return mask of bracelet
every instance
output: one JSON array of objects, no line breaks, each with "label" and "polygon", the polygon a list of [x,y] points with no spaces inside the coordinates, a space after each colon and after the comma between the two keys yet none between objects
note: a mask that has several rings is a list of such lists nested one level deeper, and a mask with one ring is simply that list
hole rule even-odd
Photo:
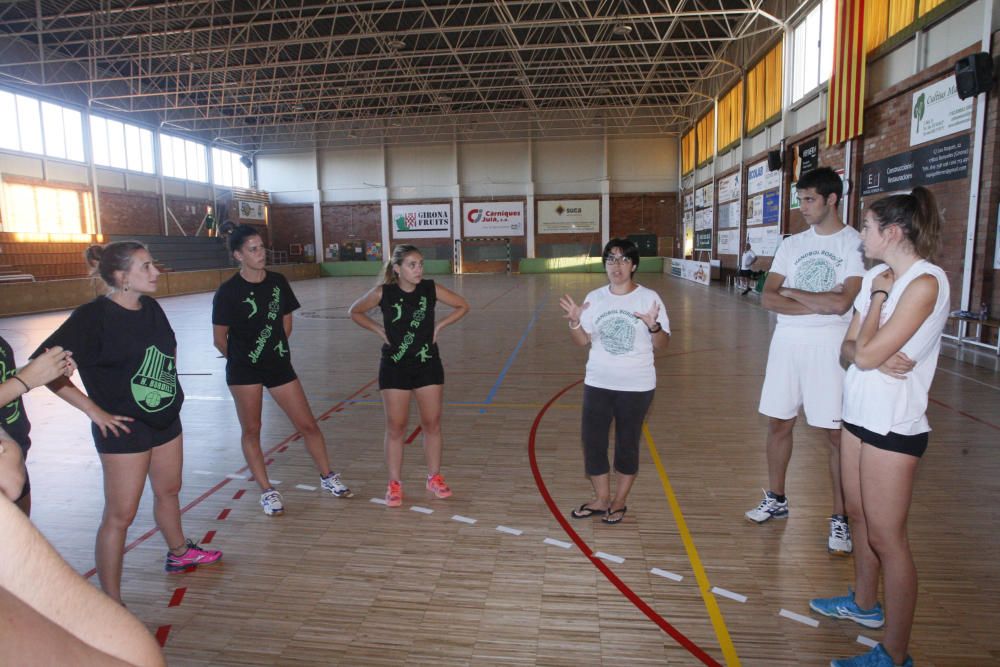
[{"label": "bracelet", "polygon": [[883,294],[887,300],[889,296],[889,293],[885,290],[877,289],[879,290],[873,290],[869,296],[873,297],[877,294]]},{"label": "bracelet", "polygon": [[15,375],[11,378],[19,382],[25,389],[25,393],[29,392],[31,389],[23,380],[16,375]]},{"label": "bracelet", "polygon": [[571,330],[576,330],[580,328],[582,325],[582,321],[578,321],[575,327],[570,322],[569,327]]},{"label": "bracelet", "polygon": [[648,330],[650,334],[654,334],[658,333],[663,330],[663,329],[662,325],[658,322],[656,322],[654,326],[655,327],[649,327]]}]

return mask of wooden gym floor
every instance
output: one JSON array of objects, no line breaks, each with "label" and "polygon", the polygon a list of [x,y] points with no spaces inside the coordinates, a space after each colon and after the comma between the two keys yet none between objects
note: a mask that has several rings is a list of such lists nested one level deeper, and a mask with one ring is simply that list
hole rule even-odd
[{"label": "wooden gym floor", "polygon": [[[293,360],[325,434],[334,465],[357,494],[349,501],[319,494],[316,472],[289,423],[273,402],[265,399],[263,441],[287,508],[283,518],[265,517],[241,456],[238,425],[211,337],[209,293],[161,300],[177,333],[185,403],[184,521],[187,535],[225,551],[223,563],[180,576],[163,573],[164,544],[155,529],[148,490],[129,538],[122,589],[128,606],[162,641],[171,665],[737,665],[818,665],[867,650],[859,642],[881,633],[809,613],[808,598],[847,591],[852,561],[828,556],[825,543],[830,501],[822,436],[800,425],[788,478],[791,518],[777,525],[752,526],[743,517],[766,483],[764,444],[766,420],[755,412],[773,320],[754,297],[646,273],[639,281],[663,295],[674,331],[670,347],[657,361],[659,383],[627,516],[620,526],[568,519],[569,510],[591,497],[579,450],[579,415],[586,350],[571,345],[557,300],[565,292],[580,298],[605,281],[602,275],[440,277],[441,282],[467,296],[473,313],[441,336],[446,370],[444,472],[456,495],[437,501],[422,490],[423,462],[419,435],[406,450],[403,508],[390,510],[372,501],[384,495],[383,416],[375,383],[379,341],[347,319],[346,307],[372,284],[369,278],[323,279],[292,284],[301,302],[292,339]],[[920,667],[978,666],[1000,662],[1000,517],[995,500],[1000,494],[1000,374],[995,356],[947,348],[941,360],[929,410],[934,432],[919,474],[909,525],[921,586],[911,651]],[[103,504],[100,467],[84,416],[41,389],[26,398],[34,444],[29,457],[36,524],[79,572],[92,576],[93,541]],[[0,319],[0,330],[22,359],[67,316],[66,312]]]}]

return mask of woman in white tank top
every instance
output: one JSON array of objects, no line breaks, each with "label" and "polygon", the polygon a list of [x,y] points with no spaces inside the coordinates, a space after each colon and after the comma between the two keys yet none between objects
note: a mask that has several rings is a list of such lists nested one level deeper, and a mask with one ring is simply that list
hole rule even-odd
[{"label": "woman in white tank top", "polygon": [[[905,531],[917,465],[927,445],[930,428],[925,415],[930,385],[937,365],[942,331],[948,316],[950,287],[944,271],[929,261],[938,247],[941,224],[935,199],[928,190],[919,186],[910,195],[894,195],[875,202],[865,214],[861,237],[866,257],[884,262],[867,272],[855,304],[853,319],[842,346],[842,356],[851,364],[845,379],[841,452],[841,470],[845,503],[854,535],[855,587],[847,596],[813,599],[809,605],[814,611],[832,617],[849,619],[870,628],[886,627],[882,642],[863,656],[830,662],[833,667],[914,665],[907,653],[917,593],[917,575]],[[885,610],[876,601],[880,574],[884,574]]]}]

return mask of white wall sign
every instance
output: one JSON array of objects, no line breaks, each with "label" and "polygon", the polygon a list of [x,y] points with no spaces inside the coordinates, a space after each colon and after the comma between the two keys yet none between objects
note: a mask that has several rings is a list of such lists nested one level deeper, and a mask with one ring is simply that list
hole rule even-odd
[{"label": "white wall sign", "polygon": [[685,193],[683,196],[683,210],[689,210],[694,208],[694,198],[693,194],[689,193]]},{"label": "white wall sign", "polygon": [[709,262],[704,262],[681,259],[671,259],[670,269],[671,275],[705,285],[710,285],[710,280],[711,266]]},{"label": "white wall sign", "polygon": [[708,208],[695,211],[694,220],[694,225],[696,230],[700,230],[711,229],[713,225],[713,209]]},{"label": "white wall sign", "polygon": [[239,218],[245,220],[265,220],[265,204],[261,202],[257,202],[241,200],[235,200]]},{"label": "white wall sign", "polygon": [[589,200],[547,200],[538,202],[538,233],[596,233],[600,231],[599,220],[600,201],[596,199]]},{"label": "white wall sign", "polygon": [[708,184],[700,188],[695,191],[695,208],[702,208],[711,207],[713,202],[712,184]]},{"label": "white wall sign", "polygon": [[949,77],[915,92],[912,96],[910,118],[911,129],[910,134],[910,146],[914,146],[937,138],[970,129],[972,124],[973,98],[962,100],[957,95],[955,75]]},{"label": "white wall sign", "polygon": [[759,256],[772,256],[775,254],[780,238],[777,225],[769,225],[771,226],[753,227],[747,228],[747,240],[752,246],[753,251]]},{"label": "white wall sign", "polygon": [[726,203],[720,203],[718,206],[718,228],[723,229],[734,228],[739,226],[740,218],[740,203],[738,200]]},{"label": "white wall sign", "polygon": [[739,230],[737,229],[718,231],[718,252],[721,254],[739,254]]},{"label": "white wall sign", "polygon": [[772,171],[768,169],[767,159],[756,164],[749,166],[747,172],[747,193],[748,197],[763,191],[779,187],[781,183],[782,170]]},{"label": "white wall sign", "polygon": [[463,236],[468,237],[505,237],[524,236],[525,232],[524,221],[524,203],[519,201],[507,202],[466,202],[462,204]]},{"label": "white wall sign", "polygon": [[451,205],[447,203],[421,205],[393,205],[391,209],[392,235],[395,239],[445,238],[451,237]]},{"label": "white wall sign", "polygon": [[746,216],[746,222],[747,226],[761,225],[763,222],[763,205],[764,195],[758,195],[753,197],[748,197],[747,201]]},{"label": "white wall sign", "polygon": [[740,173],[736,172],[718,180],[718,202],[725,202],[738,199],[740,195]]}]

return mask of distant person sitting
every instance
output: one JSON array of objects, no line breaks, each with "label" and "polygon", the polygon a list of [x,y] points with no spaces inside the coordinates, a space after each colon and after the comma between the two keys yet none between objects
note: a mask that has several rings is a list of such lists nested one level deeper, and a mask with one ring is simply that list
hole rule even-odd
[{"label": "distant person sitting", "polygon": [[742,294],[745,295],[751,290],[753,274],[752,267],[757,260],[757,256],[752,249],[751,243],[748,241],[745,246],[745,250],[740,259],[740,267],[737,276],[737,288],[742,288]]}]

